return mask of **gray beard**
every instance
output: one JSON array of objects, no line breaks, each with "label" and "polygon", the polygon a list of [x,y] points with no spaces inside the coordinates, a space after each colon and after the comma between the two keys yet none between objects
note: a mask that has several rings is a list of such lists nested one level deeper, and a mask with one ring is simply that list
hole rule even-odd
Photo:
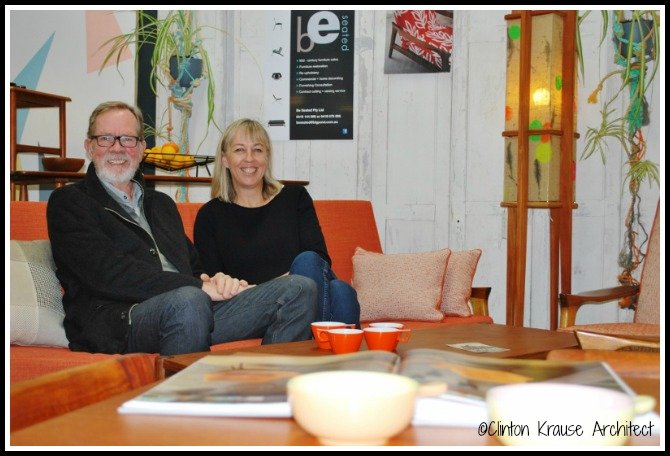
[{"label": "gray beard", "polygon": [[111,184],[122,184],[130,182],[134,176],[138,169],[139,165],[133,168],[129,168],[128,170],[121,173],[114,173],[109,170],[105,165],[98,166],[98,163],[95,163],[95,167],[98,177],[102,180]]}]

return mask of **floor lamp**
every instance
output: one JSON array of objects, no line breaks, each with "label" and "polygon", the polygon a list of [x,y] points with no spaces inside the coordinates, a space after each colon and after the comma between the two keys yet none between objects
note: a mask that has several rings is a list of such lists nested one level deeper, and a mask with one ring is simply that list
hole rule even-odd
[{"label": "floor lamp", "polygon": [[504,195],[502,205],[508,211],[506,321],[508,325],[523,326],[526,271],[528,209],[548,209],[550,213],[549,303],[550,329],[556,329],[558,320],[558,307],[559,279],[561,292],[569,293],[571,288],[572,209],[574,205],[576,97],[575,80],[575,61],[576,11],[515,11],[505,16],[507,27],[507,71],[505,125]]}]

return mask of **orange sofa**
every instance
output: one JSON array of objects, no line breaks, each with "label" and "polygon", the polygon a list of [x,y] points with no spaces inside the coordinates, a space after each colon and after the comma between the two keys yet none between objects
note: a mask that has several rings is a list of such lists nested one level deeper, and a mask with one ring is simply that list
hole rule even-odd
[{"label": "orange sofa", "polygon": [[[344,281],[350,282],[353,270],[352,257],[356,247],[361,247],[367,251],[382,252],[371,203],[367,201],[355,200],[316,200],[315,206],[333,264],[333,271]],[[88,363],[118,355],[98,354],[71,351],[66,348],[10,345],[10,378],[11,382],[30,378],[53,371]],[[27,240],[48,239],[46,219],[46,202],[11,201],[10,206],[10,240]],[[488,316],[487,299],[491,288],[473,288],[471,303],[476,314],[469,317],[445,317],[441,322],[428,322],[418,321],[404,322],[408,328],[427,327],[441,325],[472,323],[493,323],[492,319]],[[192,239],[195,217],[202,203],[177,203],[187,235]],[[261,344],[260,338],[215,345],[212,350],[242,348]]]}]

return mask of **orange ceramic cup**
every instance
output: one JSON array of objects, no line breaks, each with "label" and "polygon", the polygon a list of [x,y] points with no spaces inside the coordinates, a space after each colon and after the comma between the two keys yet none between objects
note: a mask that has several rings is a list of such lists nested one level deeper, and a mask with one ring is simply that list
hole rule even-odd
[{"label": "orange ceramic cup", "polygon": [[340,354],[356,352],[359,350],[363,337],[363,331],[359,329],[345,328],[337,328],[319,332],[319,340],[322,341],[326,338],[329,342],[332,350],[335,354]]},{"label": "orange ceramic cup", "polygon": [[369,350],[378,350],[393,351],[396,349],[398,342],[406,342],[410,339],[411,332],[409,329],[403,330],[387,327],[369,327],[364,329],[364,336]]},{"label": "orange ceramic cup", "polygon": [[329,350],[331,349],[330,343],[328,339],[322,340],[319,338],[319,334],[323,331],[339,328],[353,328],[356,326],[353,324],[346,324],[342,322],[330,321],[320,321],[311,323],[311,327],[313,335],[314,340],[316,341],[319,348]]}]

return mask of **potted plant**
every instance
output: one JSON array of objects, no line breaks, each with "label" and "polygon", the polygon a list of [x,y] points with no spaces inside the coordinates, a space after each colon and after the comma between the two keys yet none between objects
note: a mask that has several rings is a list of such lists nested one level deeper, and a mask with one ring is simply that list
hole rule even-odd
[{"label": "potted plant", "polygon": [[212,76],[211,65],[208,53],[203,44],[201,34],[204,27],[198,24],[192,11],[182,10],[168,11],[164,18],[160,19],[139,9],[137,27],[129,32],[112,38],[100,47],[109,47],[101,68],[114,58],[118,66],[122,54],[129,46],[134,46],[138,49],[145,45],[153,44],[151,79],[151,86],[157,94],[157,82],[172,92],[174,96],[180,97],[187,96],[199,85],[202,78],[207,79],[207,101],[208,125],[213,122],[214,110],[215,81]]},{"label": "potted plant", "polygon": [[[646,95],[660,68],[660,19],[657,11],[647,10],[619,11],[602,11],[601,45],[608,33],[611,18],[614,47],[614,61],[620,67],[604,76],[588,99],[588,103],[596,103],[606,81],[618,75],[620,82],[611,98],[603,100],[600,112],[601,120],[599,125],[587,128],[585,135],[585,146],[581,158],[586,159],[598,152],[604,163],[608,149],[608,141],[613,140],[626,155],[627,172],[624,181],[630,195],[630,201],[625,220],[625,240],[618,259],[621,270],[619,281],[624,284],[637,283],[632,274],[645,257],[639,247],[646,242],[648,235],[639,218],[639,188],[645,182],[660,185],[659,168],[657,164],[645,159],[646,144],[642,130],[649,122]],[[578,26],[577,45],[580,69],[583,75],[583,62],[581,52],[581,43]],[[579,19],[580,24],[589,12]],[[619,107],[623,99],[624,111]]]}]

